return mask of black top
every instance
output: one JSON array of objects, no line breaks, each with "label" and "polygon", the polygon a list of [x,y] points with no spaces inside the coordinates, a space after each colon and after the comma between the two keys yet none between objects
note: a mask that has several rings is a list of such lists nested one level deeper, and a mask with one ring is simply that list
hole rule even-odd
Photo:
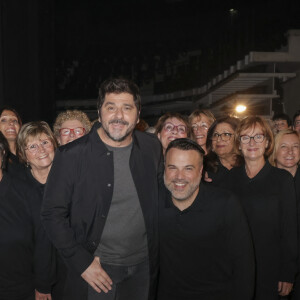
[{"label": "black top", "polygon": [[160,274],[158,294],[158,300],[188,300],[192,299],[219,300],[242,300],[252,299],[254,283],[254,268],[253,249],[250,234],[245,215],[235,196],[228,191],[201,183],[199,193],[191,206],[181,212],[172,202],[170,193],[164,188],[161,189],[161,201],[164,205],[160,210],[159,226],[160,232]]},{"label": "black top", "polygon": [[[87,291],[87,284],[80,276],[89,266],[94,259],[93,255],[100,241],[110,207],[113,193],[114,181],[113,152],[109,151],[98,135],[97,129],[102,125],[96,123],[88,134],[70,143],[58,148],[48,178],[45,190],[42,212],[43,223],[50,238],[64,260],[69,270],[69,276],[72,280],[66,282],[66,290],[71,291],[68,295],[72,300],[79,299],[85,299]],[[131,174],[136,188],[142,211],[146,229],[150,267],[150,284],[155,282],[157,270],[158,238],[157,220],[158,216],[158,177],[162,169],[162,159],[161,144],[155,136],[140,132],[134,130],[133,137],[133,144],[129,162]]]},{"label": "black top", "polygon": [[207,172],[208,178],[211,178],[212,180],[211,182],[207,182],[211,185],[217,186],[221,186],[223,181],[226,176],[228,176],[230,170],[223,166],[221,162],[218,159],[218,163],[217,168],[215,173],[213,170],[208,169]]},{"label": "black top", "polygon": [[[298,167],[294,178],[295,187],[296,191],[297,203],[297,207],[298,225],[298,275],[300,272],[300,167]],[[300,278],[299,279],[300,281]]]},{"label": "black top", "polygon": [[7,170],[10,175],[14,177],[16,177],[14,176],[20,177],[20,174],[25,170],[25,166],[22,164],[17,156],[10,152],[9,153],[7,166]]},{"label": "black top", "polygon": [[230,171],[227,184],[240,198],[247,216],[254,244],[256,260],[256,291],[257,297],[262,294],[268,295],[269,299],[277,299],[278,295],[277,289],[279,281],[286,282],[294,282],[297,264],[297,230],[296,199],[293,178],[287,171],[272,167],[267,161],[261,170],[254,178],[250,179],[246,173],[245,166],[234,168]]},{"label": "black top", "polygon": [[33,293],[35,288],[42,293],[50,293],[51,287],[51,281],[49,269],[49,264],[52,258],[49,253],[50,244],[41,225],[40,218],[40,197],[36,191],[25,182],[13,177],[5,173],[0,184],[0,237],[0,300],[24,299]]}]

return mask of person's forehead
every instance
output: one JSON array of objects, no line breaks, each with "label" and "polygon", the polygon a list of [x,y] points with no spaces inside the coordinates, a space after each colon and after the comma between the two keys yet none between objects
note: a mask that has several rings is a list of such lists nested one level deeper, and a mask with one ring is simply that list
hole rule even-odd
[{"label": "person's forehead", "polygon": [[287,120],[283,119],[278,119],[274,121],[276,125],[277,122],[278,123],[287,123]]},{"label": "person's forehead", "polygon": [[5,116],[9,116],[17,118],[16,114],[12,111],[8,110],[3,110],[2,114],[1,112],[1,117]]},{"label": "person's forehead", "polygon": [[200,115],[196,117],[193,118],[192,123],[196,123],[201,122],[211,123],[211,122],[210,118],[205,115],[201,113],[200,114]]},{"label": "person's forehead", "polygon": [[133,95],[132,95],[128,93],[117,93],[119,94],[113,93],[109,93],[105,95],[104,103],[103,103],[104,105],[109,103],[117,105],[133,104],[134,106],[134,100]]},{"label": "person's forehead", "polygon": [[187,165],[194,164],[195,160],[200,160],[201,155],[198,151],[194,150],[183,150],[176,148],[172,148],[167,152],[166,157],[166,162],[173,163],[171,164],[177,165],[175,164],[182,165]]},{"label": "person's forehead", "polygon": [[296,134],[284,134],[281,138],[279,142],[279,144],[286,143],[300,143],[300,140]]},{"label": "person's forehead", "polygon": [[229,131],[232,131],[233,129],[231,125],[227,123],[223,122],[218,124],[217,124],[215,128],[215,131],[227,131],[225,132]]},{"label": "person's forehead", "polygon": [[165,124],[167,123],[171,123],[175,125],[185,125],[185,123],[181,120],[175,117],[171,117],[171,118],[166,119]]},{"label": "person's forehead", "polygon": [[67,120],[62,123],[61,128],[68,128],[75,127],[73,128],[79,127],[83,127],[83,126],[82,122],[76,119],[70,119],[72,120]]},{"label": "person's forehead", "polygon": [[263,129],[260,124],[256,124],[254,125],[244,129],[241,131],[241,135],[245,134],[258,133],[263,133]]},{"label": "person's forehead", "polygon": [[38,142],[42,140],[49,139],[49,137],[44,133],[40,133],[40,134],[33,136],[34,135],[29,135],[27,139],[27,143],[29,143]]}]

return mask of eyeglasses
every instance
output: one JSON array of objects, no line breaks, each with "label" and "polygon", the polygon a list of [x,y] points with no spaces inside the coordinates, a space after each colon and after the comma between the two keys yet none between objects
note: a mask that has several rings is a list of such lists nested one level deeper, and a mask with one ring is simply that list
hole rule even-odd
[{"label": "eyeglasses", "polygon": [[60,135],[64,136],[68,136],[72,133],[76,136],[80,136],[84,134],[85,132],[85,128],[81,127],[78,127],[73,129],[69,128],[62,128],[59,130],[60,134]]},{"label": "eyeglasses", "polygon": [[222,141],[226,141],[230,140],[232,135],[234,134],[231,133],[225,132],[220,134],[218,133],[213,133],[212,138],[211,136],[211,140],[216,141],[220,138],[218,137],[220,137]]},{"label": "eyeglasses", "polygon": [[180,125],[176,126],[173,124],[168,122],[168,123],[165,124],[163,128],[164,128],[165,131],[169,132],[174,131],[175,128],[179,134],[183,134],[187,132],[187,127],[184,125]]},{"label": "eyeglasses", "polygon": [[45,149],[49,148],[53,146],[50,140],[44,140],[39,144],[32,144],[25,148],[25,150],[27,150],[32,153],[36,153],[40,148],[41,146],[44,150]]},{"label": "eyeglasses", "polygon": [[200,123],[196,124],[198,123],[194,123],[193,125],[192,123],[192,127],[193,131],[197,131],[198,129],[202,129],[207,131],[209,128],[208,124],[204,123],[198,124]]},{"label": "eyeglasses", "polygon": [[265,137],[263,134],[257,134],[254,136],[244,135],[240,136],[240,139],[241,143],[246,144],[250,143],[251,139],[252,139],[257,143],[262,143],[264,141]]}]

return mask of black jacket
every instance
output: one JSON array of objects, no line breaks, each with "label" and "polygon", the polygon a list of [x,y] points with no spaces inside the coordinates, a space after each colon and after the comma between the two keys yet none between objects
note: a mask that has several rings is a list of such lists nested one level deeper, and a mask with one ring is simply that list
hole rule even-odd
[{"label": "black jacket", "polygon": [[[105,145],[99,137],[97,130],[101,125],[97,122],[89,134],[77,140],[58,149],[46,185],[42,210],[42,221],[50,238],[64,260],[69,270],[69,277],[73,277],[71,284],[72,293],[68,295],[68,278],[66,288],[66,299],[85,299],[87,295],[87,285],[80,275],[86,270],[93,260],[93,254],[99,244],[112,199],[114,179],[113,169],[113,152],[108,151]],[[139,198],[144,217],[147,234],[149,252],[151,284],[155,282],[157,266],[158,236],[157,232],[158,204],[158,176],[162,170],[162,158],[161,145],[155,136],[136,131],[133,135],[133,145],[130,160],[130,167]]]},{"label": "black jacket", "polygon": [[286,171],[271,166],[267,160],[264,166],[254,178],[249,178],[246,173],[245,166],[234,168],[230,171],[226,185],[239,196],[247,217],[252,235],[255,252],[256,264],[256,295],[258,299],[260,295],[268,295],[263,299],[278,299],[278,281],[287,282],[294,282],[297,266],[297,223],[296,198],[294,184],[292,176]]},{"label": "black jacket", "polygon": [[1,239],[0,244],[0,300],[11,299],[23,299],[28,297],[33,294],[35,289],[42,293],[51,293],[51,285],[54,281],[54,272],[53,268],[54,262],[54,250],[49,241],[41,224],[40,217],[41,198],[36,190],[25,182],[16,178],[11,177],[10,174],[5,174],[0,182],[0,235]]}]

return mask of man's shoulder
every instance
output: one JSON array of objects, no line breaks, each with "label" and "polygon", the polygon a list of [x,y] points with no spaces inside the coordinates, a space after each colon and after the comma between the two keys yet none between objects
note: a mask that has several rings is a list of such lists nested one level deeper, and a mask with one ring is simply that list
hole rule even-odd
[{"label": "man's shoulder", "polygon": [[160,155],[162,150],[160,141],[158,139],[156,135],[149,133],[143,132],[136,130],[134,132],[134,139],[136,143],[143,152],[144,153],[151,153],[151,155],[155,155],[156,152],[159,156]]}]

